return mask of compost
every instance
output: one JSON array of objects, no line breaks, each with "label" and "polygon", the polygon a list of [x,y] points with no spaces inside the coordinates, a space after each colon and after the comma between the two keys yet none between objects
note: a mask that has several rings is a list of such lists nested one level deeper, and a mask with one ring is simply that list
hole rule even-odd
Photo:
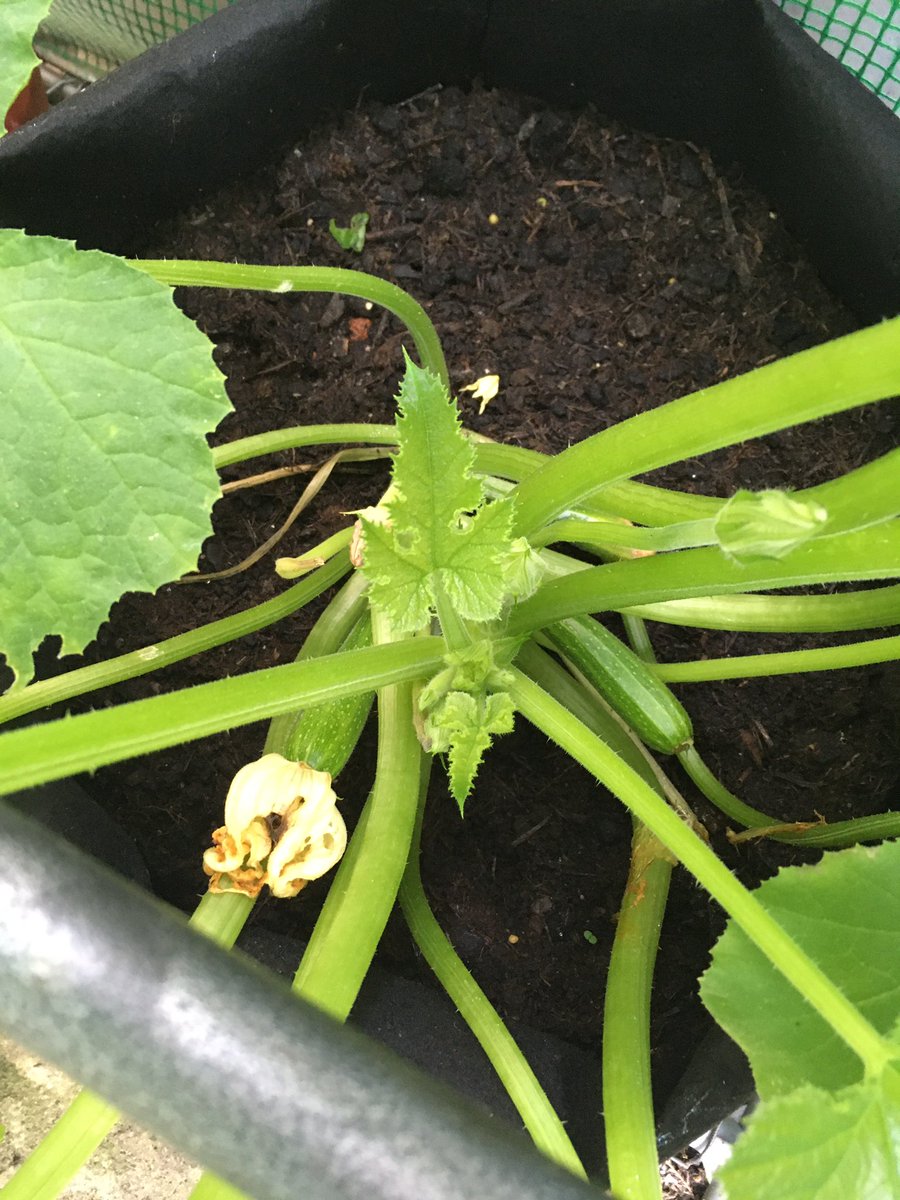
[{"label": "compost", "polygon": [[[368,102],[292,147],[271,168],[232,186],[133,249],[148,256],[355,267],[396,281],[424,303],[443,341],[455,389],[498,373],[501,391],[485,408],[462,393],[465,424],[497,439],[550,452],[654,405],[851,330],[853,317],[827,294],[764,198],[745,187],[732,164],[711,162],[702,147],[646,136],[589,112],[571,113],[523,97],[476,89],[435,88],[393,108]],[[463,820],[436,770],[424,838],[424,877],[440,923],[502,1013],[589,1047],[599,1045],[604,977],[628,861],[630,820],[620,805],[522,722],[490,752]],[[778,819],[842,818],[889,808],[895,786],[899,672],[886,666],[830,674],[695,685],[680,690],[695,722],[698,747],[728,786]],[[391,421],[405,335],[392,317],[351,299],[206,290],[181,293],[178,300],[214,341],[235,410],[215,434],[218,443],[282,426],[323,421]],[[137,840],[159,895],[189,911],[205,887],[199,861],[235,770],[261,752],[263,728],[253,727],[99,771],[87,786]],[[656,471],[649,480],[692,491],[726,496],[737,487],[808,486],[858,466],[897,441],[898,415],[882,404]],[[722,920],[718,911],[683,874],[676,874],[663,936],[654,999],[655,1083],[670,1087],[706,1020],[696,998],[696,981]],[[85,658],[94,662],[256,604],[281,590],[271,557],[232,578],[122,598]],[[287,661],[294,656],[322,601],[293,619],[158,673],[96,694],[89,703],[106,705]],[[279,526],[306,480],[302,475],[237,492],[220,501],[200,570],[216,571],[238,562]],[[385,485],[386,465],[377,463],[340,468],[279,549],[297,555],[379,496]],[[802,647],[804,639],[691,631],[651,624],[660,658],[688,658]],[[801,856],[780,845],[728,847],[724,824],[680,779],[729,864],[750,884]],[[263,901],[252,920],[269,929],[302,937],[311,929],[327,881],[319,881],[293,903]],[[375,741],[370,730],[338,786],[350,824],[365,800]],[[400,923],[389,928],[380,954],[396,969],[414,976],[421,968]],[[345,227],[357,211],[370,214],[363,252],[342,250],[327,229],[332,218]],[[325,451],[289,453],[224,472],[227,480],[275,466],[324,461]],[[71,667],[51,649],[42,658],[44,675]]]}]

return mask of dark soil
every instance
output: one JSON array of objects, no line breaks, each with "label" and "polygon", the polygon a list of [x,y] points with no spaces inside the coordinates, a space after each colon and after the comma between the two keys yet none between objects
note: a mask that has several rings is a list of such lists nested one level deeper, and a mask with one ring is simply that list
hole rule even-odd
[{"label": "dark soil", "polygon": [[[463,398],[466,424],[497,438],[549,452],[644,409],[850,330],[853,318],[828,296],[769,206],[730,170],[723,177],[698,148],[636,133],[589,113],[573,115],[521,97],[446,88],[389,108],[370,104],[302,142],[267,172],[235,185],[141,247],[147,255],[355,267],[395,280],[424,302],[444,342],[455,388],[498,372],[502,389],[483,414]],[[462,821],[440,777],[435,781],[424,845],[426,881],[438,918],[501,1012],[589,1046],[599,1042],[604,977],[627,868],[630,822],[622,807],[523,722],[491,752]],[[701,751],[729,786],[777,818],[840,817],[885,809],[896,781],[898,673],[887,666],[818,676],[732,682],[683,688]],[[280,426],[321,421],[391,421],[404,337],[397,321],[358,302],[323,296],[278,296],[206,290],[183,295],[180,302],[213,339],[236,411],[219,428],[217,443]],[[263,730],[254,727],[107,769],[91,785],[140,841],[160,894],[186,910],[205,887],[199,864],[234,770],[259,753]],[[884,407],[864,409],[656,472],[653,481],[723,496],[738,487],[803,486],[832,477],[876,456],[897,434],[896,417]],[[695,986],[722,918],[701,890],[677,873],[662,943],[654,1006],[657,1083],[665,1089],[678,1074],[703,1021]],[[281,590],[268,560],[235,578],[122,599],[87,657],[113,655],[246,607]],[[296,618],[166,671],[109,690],[91,702],[107,704],[291,660],[321,603]],[[215,570],[240,561],[284,520],[300,487],[295,478],[235,493],[220,503],[201,569]],[[281,550],[299,554],[379,495],[386,482],[383,464],[340,469]],[[803,639],[687,631],[651,625],[661,658],[690,658],[805,645]],[[728,848],[723,821],[698,801],[717,846],[743,879],[753,883],[798,856],[779,846]],[[311,928],[326,880],[293,904],[261,903],[254,919],[301,936]],[[350,821],[364,802],[373,745],[371,732],[339,788]],[[358,257],[339,248],[327,228],[364,209],[371,217],[365,249]],[[383,953],[404,971],[417,967],[400,927],[390,928]],[[227,478],[328,455],[289,453],[225,473]]]}]

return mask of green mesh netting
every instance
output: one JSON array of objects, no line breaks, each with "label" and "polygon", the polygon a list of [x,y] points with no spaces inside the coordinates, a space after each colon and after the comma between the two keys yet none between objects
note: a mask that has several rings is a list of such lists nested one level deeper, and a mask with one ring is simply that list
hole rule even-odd
[{"label": "green mesh netting", "polygon": [[156,43],[162,42],[227,5],[233,0],[55,0],[48,16],[39,29],[35,47],[40,56],[82,79],[95,80]]},{"label": "green mesh netting", "polygon": [[886,103],[893,112],[900,112],[900,0],[773,0],[793,18],[830,53]]},{"label": "green mesh netting", "polygon": [[[155,43],[160,42],[228,5],[233,0],[55,0],[49,16],[42,26],[35,46],[43,57],[82,78],[95,79]],[[895,112],[900,112],[900,0],[773,0]]]}]

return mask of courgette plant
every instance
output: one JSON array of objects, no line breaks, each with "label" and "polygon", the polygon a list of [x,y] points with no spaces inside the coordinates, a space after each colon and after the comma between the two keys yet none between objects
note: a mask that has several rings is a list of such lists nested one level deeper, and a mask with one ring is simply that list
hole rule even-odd
[{"label": "courgette plant", "polygon": [[[687,713],[667,683],[850,667],[900,658],[900,636],[885,636],[833,648],[659,665],[642,619],[767,633],[878,629],[900,623],[900,451],[808,490],[699,497],[633,482],[642,472],[900,392],[900,318],[642,413],[551,457],[481,439],[462,430],[440,343],[423,309],[398,287],[354,271],[185,262],[130,262],[15,231],[0,231],[0,399],[10,456],[0,512],[3,595],[0,646],[17,681],[0,703],[6,721],[199,653],[282,619],[330,589],[335,593],[292,663],[0,735],[0,795],[270,717],[263,753],[236,775],[213,846],[196,848],[211,883],[191,922],[222,945],[232,945],[262,887],[287,898],[336,865],[335,877],[293,986],[339,1020],[347,1017],[396,900],[425,957],[489,1055],[539,1149],[578,1175],[584,1173],[564,1128],[505,1027],[438,927],[422,888],[417,855],[431,760],[443,759],[461,812],[484,752],[520,718],[531,721],[616,795],[634,815],[632,858],[607,985],[603,1044],[605,1129],[610,1183],[615,1195],[640,1200],[660,1196],[649,1073],[649,988],[671,869],[681,863],[731,918],[701,985],[704,1002],[749,1054],[762,1101],[723,1176],[731,1200],[751,1200],[777,1192],[807,1199],[896,1196],[900,1169],[900,906],[896,878],[900,813],[830,823],[779,823],[727,791],[700,758]],[[380,505],[279,570],[296,581],[273,600],[120,657],[31,684],[31,654],[47,633],[59,634],[66,652],[82,650],[124,590],[150,590],[194,568],[219,489],[215,470],[292,447],[348,445],[395,448],[392,484]],[[406,323],[418,364],[406,358],[395,426],[323,425],[283,429],[208,449],[205,438],[229,408],[208,341],[171,304],[172,285],[343,292],[384,306]],[[747,833],[827,850],[817,866],[787,869],[751,893],[724,867],[659,757],[677,760],[706,796]],[[11,1199],[56,1196],[113,1125],[118,1113],[84,1091],[4,1189]],[[349,842],[333,787],[376,698],[379,749],[371,795]],[[13,65],[25,65],[32,0],[4,5]],[[235,1196],[227,1182],[204,1174],[194,1197]],[[872,584],[831,594],[780,592],[832,582]],[[622,612],[629,642],[616,638],[597,617]]]},{"label": "courgette plant", "polygon": [[[615,1195],[641,1200],[660,1195],[649,1079],[649,979],[672,865],[680,862],[731,916],[702,985],[706,1005],[749,1053],[763,1101],[724,1176],[730,1197],[749,1200],[773,1185],[803,1197],[892,1195],[900,1120],[896,844],[855,845],[898,836],[900,813],[830,824],[778,823],[725,790],[697,754],[689,717],[664,678],[719,678],[735,673],[732,661],[657,665],[641,618],[762,631],[875,629],[900,618],[900,582],[827,594],[777,594],[799,585],[900,579],[899,451],[804,492],[741,492],[728,499],[688,495],[631,481],[635,474],[900,391],[900,320],[886,322],[644,413],[549,457],[481,439],[462,430],[439,341],[422,308],[395,286],[353,271],[168,261],[128,263],[51,239],[1,232],[3,408],[18,451],[0,526],[7,598],[0,643],[19,679],[0,704],[6,720],[195,654],[279,619],[340,584],[294,663],[0,735],[0,786],[4,794],[270,716],[265,752],[235,777],[215,841],[202,858],[211,884],[192,921],[203,933],[231,945],[263,886],[285,897],[340,863],[294,985],[335,1017],[347,1017],[396,898],[424,955],[491,1057],[538,1147],[574,1172],[583,1171],[566,1133],[510,1036],[434,921],[416,866],[426,781],[433,756],[444,759],[461,812],[484,752],[521,717],[535,724],[621,799],[635,817],[632,864],[609,972],[604,1029],[604,1105],[610,1182]],[[273,601],[117,658],[26,686],[31,651],[49,631],[80,650],[124,588],[150,588],[194,565],[215,493],[214,469],[293,447],[345,443],[396,447],[391,486],[380,504],[280,570],[301,577]],[[203,437],[228,407],[206,340],[170,303],[174,285],[343,292],[384,305],[406,322],[420,365],[406,357],[395,425],[291,427],[206,450]],[[713,803],[754,834],[831,849],[817,866],[786,870],[752,894],[736,881],[652,752],[676,757]],[[117,1117],[101,1099],[84,1092],[7,1186],[10,1198],[56,1194]],[[373,790],[349,844],[332,787],[376,697],[379,745]],[[838,647],[740,659],[740,674],[833,669],[900,657],[896,635]],[[622,611],[635,650],[596,618]],[[225,1182],[204,1175],[196,1196],[229,1195]],[[848,910],[860,935],[849,954],[843,931]],[[96,503],[87,480],[96,480],[110,503]]]}]

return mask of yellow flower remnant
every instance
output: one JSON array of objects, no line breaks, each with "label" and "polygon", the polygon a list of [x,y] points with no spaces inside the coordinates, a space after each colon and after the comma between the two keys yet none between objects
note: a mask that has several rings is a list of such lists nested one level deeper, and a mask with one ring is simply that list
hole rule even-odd
[{"label": "yellow flower remnant", "polygon": [[460,392],[472,392],[473,399],[480,400],[478,414],[482,415],[490,401],[494,399],[499,391],[501,377],[497,374],[486,374],[471,384],[466,385],[460,388]]},{"label": "yellow flower remnant", "polygon": [[337,798],[331,786],[331,775],[272,753],[244,766],[234,777],[225,802],[225,824],[212,834],[213,846],[203,854],[203,869],[209,877],[211,892],[240,891],[255,897],[265,884],[277,898],[291,898],[311,880],[321,877],[339,861],[347,845],[346,827],[337,807]]},{"label": "yellow flower remnant", "polygon": [[391,527],[390,508],[390,502],[398,495],[392,485],[387,490],[377,505],[366,507],[356,511],[357,520],[355,522],[349,552],[351,564],[358,569],[364,565],[364,556],[365,542],[362,521],[364,519],[375,524],[387,527]]}]

